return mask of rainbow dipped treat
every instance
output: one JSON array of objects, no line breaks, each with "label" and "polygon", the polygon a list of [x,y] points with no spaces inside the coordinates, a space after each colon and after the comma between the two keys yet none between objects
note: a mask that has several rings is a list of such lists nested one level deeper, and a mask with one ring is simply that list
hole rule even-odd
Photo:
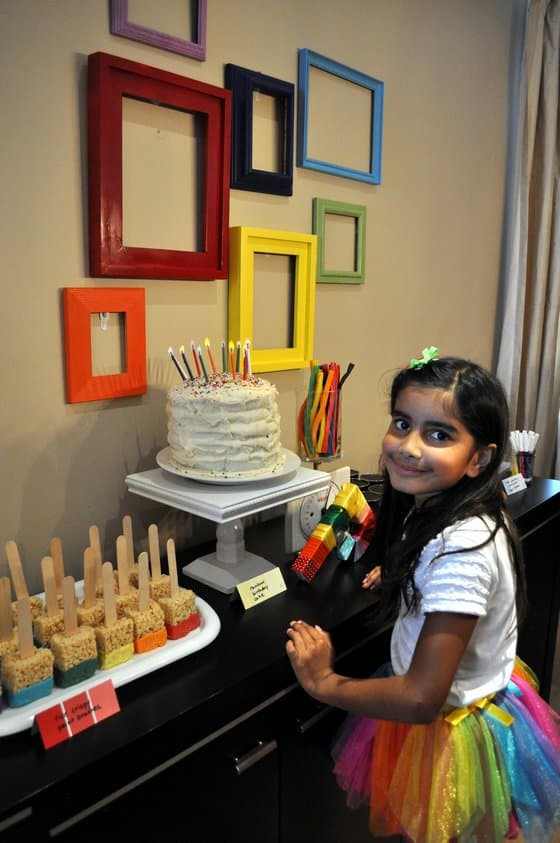
[{"label": "rainbow dipped treat", "polygon": [[125,609],[125,616],[132,621],[134,629],[134,652],[139,653],[145,653],[164,645],[167,641],[167,635],[163,610],[158,603],[149,597],[148,555],[144,552],[139,555],[138,568],[139,572],[138,593],[138,609]]},{"label": "rainbow dipped treat", "polygon": [[179,587],[174,542],[170,537],[167,542],[167,552],[170,586],[170,595],[159,599],[159,604],[163,610],[168,639],[175,640],[183,637],[201,625],[200,617],[196,609],[194,592],[190,590]]},{"label": "rainbow dipped treat", "polygon": [[347,559],[353,549],[355,562],[361,557],[369,545],[375,531],[375,516],[359,488],[352,483],[344,483],[331,506],[329,506],[291,567],[299,577],[309,582],[317,575],[331,551],[339,546],[340,558]]},{"label": "rainbow dipped treat", "polygon": [[66,576],[63,581],[64,627],[64,631],[55,633],[50,639],[50,646],[54,659],[54,680],[57,686],[64,688],[68,687],[90,678],[95,672],[97,668],[97,647],[93,628],[85,625],[78,626],[77,618],[74,579],[70,576]]},{"label": "rainbow dipped treat", "polygon": [[170,640],[175,640],[183,637],[193,630],[200,626],[201,621],[195,605],[195,594],[191,590],[180,588],[175,595],[159,599],[159,604],[163,610],[165,626],[167,631],[167,638]]},{"label": "rainbow dipped treat", "polygon": [[17,604],[17,619],[20,649],[18,653],[10,653],[3,658],[1,669],[1,679],[3,694],[8,706],[14,708],[26,705],[36,700],[49,695],[53,689],[53,654],[49,648],[37,648],[33,646],[32,620],[31,607],[29,598],[22,598]]},{"label": "rainbow dipped treat", "polygon": [[133,624],[130,618],[124,616],[118,619],[115,598],[115,585],[113,568],[110,562],[105,562],[102,568],[102,575],[104,596],[105,618],[104,623],[94,628],[94,633],[97,646],[98,665],[100,669],[109,669],[129,660],[134,655],[133,630]]}]

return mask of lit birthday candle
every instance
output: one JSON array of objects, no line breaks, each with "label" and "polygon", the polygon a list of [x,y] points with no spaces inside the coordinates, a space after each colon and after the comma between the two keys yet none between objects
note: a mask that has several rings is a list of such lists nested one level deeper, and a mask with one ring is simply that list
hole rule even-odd
[{"label": "lit birthday candle", "polygon": [[202,372],[207,383],[209,382],[209,380],[207,372],[204,363],[202,354],[202,350],[200,346],[198,346],[197,352],[198,358]]},{"label": "lit birthday candle", "polygon": [[226,345],[225,340],[221,340],[221,347],[222,367],[222,371],[226,374],[227,370]]},{"label": "lit birthday candle", "polygon": [[188,379],[186,374],[180,365],[174,354],[172,347],[170,346],[168,349],[168,353],[171,359],[178,371],[183,381],[185,381]]},{"label": "lit birthday candle", "polygon": [[234,351],[234,345],[233,341],[229,341],[229,345],[228,346],[229,350],[230,366],[233,378],[235,381],[236,372],[235,368]]},{"label": "lit birthday candle", "polygon": [[236,346],[236,372],[241,372],[240,365],[241,343],[238,339]]},{"label": "lit birthday candle", "polygon": [[214,359],[211,351],[210,342],[209,338],[205,338],[205,345],[211,367],[213,373],[216,373],[216,367]]},{"label": "lit birthday candle", "polygon": [[191,349],[198,377],[200,377],[202,373],[199,361],[199,357],[197,353],[195,344],[193,340],[190,341]]},{"label": "lit birthday candle", "polygon": [[193,378],[193,374],[191,369],[190,368],[186,355],[184,347],[184,345],[180,345],[180,351],[181,357],[188,373],[189,378],[192,380]]}]

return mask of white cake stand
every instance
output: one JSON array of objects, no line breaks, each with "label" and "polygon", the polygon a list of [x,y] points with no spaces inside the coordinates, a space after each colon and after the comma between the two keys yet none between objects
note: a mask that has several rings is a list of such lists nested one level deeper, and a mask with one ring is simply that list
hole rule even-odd
[{"label": "white cake stand", "polygon": [[246,483],[220,485],[216,480],[206,483],[160,468],[125,476],[125,482],[130,492],[216,522],[216,551],[196,559],[181,569],[186,575],[223,593],[232,593],[238,584],[275,568],[273,563],[245,550],[243,518],[314,493],[326,491],[330,483],[329,473],[301,467],[296,458],[294,471],[264,479],[254,479]]}]

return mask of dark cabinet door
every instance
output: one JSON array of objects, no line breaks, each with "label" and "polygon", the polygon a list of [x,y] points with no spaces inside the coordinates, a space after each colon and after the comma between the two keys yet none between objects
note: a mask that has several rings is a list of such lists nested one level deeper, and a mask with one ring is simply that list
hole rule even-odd
[{"label": "dark cabinet door", "polygon": [[[345,793],[339,787],[333,773],[332,744],[346,716],[342,711],[320,705],[298,688],[283,703],[281,761],[281,843],[371,843],[371,835],[368,829],[369,811],[367,806],[352,810],[347,806]],[[373,674],[378,667],[389,659],[391,629],[386,627],[382,632],[364,638],[346,651],[336,662],[336,669],[343,675],[363,677]]]},{"label": "dark cabinet door", "polygon": [[[257,718],[235,728],[189,755],[178,760],[170,759],[169,766],[163,765],[148,778],[105,804],[97,804],[91,812],[55,828],[56,839],[63,841],[93,841],[118,839],[121,832],[126,832],[122,838],[140,843],[165,839],[165,843],[214,843],[221,840],[231,843],[278,843],[279,810],[278,805],[279,778],[277,742],[267,737],[262,719]],[[66,808],[71,814],[71,804]]]},{"label": "dark cabinet door", "polygon": [[540,692],[544,699],[548,700],[550,695],[560,608],[560,570],[558,546],[558,538],[560,530],[560,515],[539,526],[532,532],[523,537],[522,544],[527,581],[528,607],[526,618],[519,631],[518,651],[520,656],[535,672],[540,681]]},{"label": "dark cabinet door", "polygon": [[312,843],[317,840],[323,843],[371,843],[371,836],[368,830],[368,808],[351,809],[346,806],[344,792],[339,788],[333,773],[333,764],[330,752],[332,742],[344,717],[342,712],[313,704],[297,695],[286,713],[286,725],[282,741],[281,762],[281,843]]}]

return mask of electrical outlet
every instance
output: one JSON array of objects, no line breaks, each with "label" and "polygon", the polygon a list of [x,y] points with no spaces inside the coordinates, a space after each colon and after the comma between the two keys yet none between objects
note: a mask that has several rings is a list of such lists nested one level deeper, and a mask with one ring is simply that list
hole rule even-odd
[{"label": "electrical outlet", "polygon": [[342,484],[350,481],[350,467],[343,467],[327,473],[331,475],[331,483],[327,490],[309,495],[287,503],[285,517],[285,549],[287,553],[297,552],[302,549],[321,517],[324,511],[332,502],[336,496]]},{"label": "electrical outlet", "polygon": [[329,472],[331,478],[331,482],[329,490],[329,495],[327,503],[327,506],[330,506],[343,484],[350,482],[350,466],[345,466]]}]

